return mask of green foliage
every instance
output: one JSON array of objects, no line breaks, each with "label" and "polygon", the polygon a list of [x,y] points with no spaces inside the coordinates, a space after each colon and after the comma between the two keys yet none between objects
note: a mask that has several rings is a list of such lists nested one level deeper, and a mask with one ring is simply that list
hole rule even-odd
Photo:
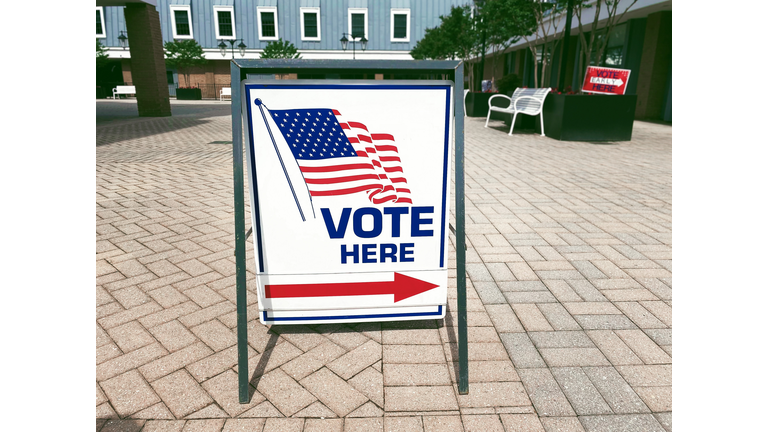
[{"label": "green foliage", "polygon": [[[448,16],[440,16],[441,24],[437,27],[426,30],[425,35],[414,47],[409,54],[415,59],[461,59],[466,63],[472,58],[478,55],[485,55],[482,51],[483,35],[485,36],[486,46],[490,48],[491,52],[502,51],[518,41],[522,37],[532,34],[537,29],[537,21],[534,12],[534,0],[487,0],[483,2],[476,2],[479,7],[474,17],[469,6],[452,7]],[[469,82],[473,82],[473,68],[468,68]]]},{"label": "green foliage", "polygon": [[496,83],[498,89],[501,94],[505,94],[510,95],[520,86],[521,80],[518,75],[514,74],[507,74]]},{"label": "green foliage", "polygon": [[297,52],[297,48],[289,41],[283,41],[281,38],[275,41],[268,43],[261,55],[261,59],[296,59],[300,58],[300,54]]},{"label": "green foliage", "polygon": [[480,12],[480,29],[485,30],[488,44],[504,49],[519,41],[521,37],[531,35],[536,31],[537,23],[533,8],[533,2],[529,0],[487,0],[482,5]]},{"label": "green foliage", "polygon": [[176,40],[167,42],[163,45],[166,52],[166,64],[172,67],[176,67],[185,77],[187,86],[190,87],[189,68],[205,65],[207,61],[204,57],[203,48],[193,39],[186,39],[184,40]]},{"label": "green foliage", "polygon": [[109,58],[99,40],[96,40],[96,65],[97,69],[102,67],[107,64]]},{"label": "green foliage", "polygon": [[447,59],[458,58],[467,61],[475,51],[479,41],[479,36],[475,30],[475,24],[468,6],[452,7],[450,13],[446,16],[440,16],[441,23],[438,27],[426,30],[424,38],[418,41],[410,53],[414,59]]},{"label": "green foliage", "polygon": [[452,47],[452,38],[445,35],[442,27],[434,27],[436,28],[426,29],[424,38],[418,41],[414,48],[409,52],[414,59],[433,59],[440,60],[451,59],[455,56]]}]

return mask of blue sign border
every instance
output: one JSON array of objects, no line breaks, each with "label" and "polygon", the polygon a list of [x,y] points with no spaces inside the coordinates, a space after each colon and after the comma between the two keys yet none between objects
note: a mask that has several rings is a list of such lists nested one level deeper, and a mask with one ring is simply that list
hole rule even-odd
[{"label": "blue sign border", "polygon": [[385,314],[351,315],[327,316],[292,317],[269,317],[267,310],[263,311],[263,322],[274,322],[276,323],[288,321],[309,321],[330,320],[339,321],[346,320],[369,319],[391,318],[414,317],[425,317],[425,318],[442,315],[442,305],[437,305],[437,312],[421,312],[407,313]]},{"label": "blue sign border", "polygon": [[[450,124],[451,92],[453,85],[443,83],[430,85],[423,82],[416,84],[370,84],[370,81],[358,84],[302,84],[299,79],[296,84],[276,84],[262,82],[254,83],[245,82],[247,114],[247,125],[249,140],[250,163],[254,186],[251,191],[254,198],[254,206],[252,210],[255,214],[257,223],[253,229],[256,236],[257,242],[259,273],[264,273],[263,251],[260,214],[254,152],[253,147],[254,143],[252,127],[252,117],[251,90],[270,88],[277,89],[332,89],[345,90],[349,89],[414,90],[438,90],[445,91],[446,107],[445,114],[442,205],[441,216],[440,250],[439,269],[447,268],[445,261],[445,248],[448,176],[448,163],[450,144]],[[407,314],[397,316],[415,316]],[[266,310],[264,317],[266,322]]]}]

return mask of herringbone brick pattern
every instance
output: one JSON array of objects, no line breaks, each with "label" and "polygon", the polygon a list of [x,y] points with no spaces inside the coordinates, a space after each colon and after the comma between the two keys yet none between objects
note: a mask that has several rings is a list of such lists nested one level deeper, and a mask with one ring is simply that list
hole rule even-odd
[{"label": "herringbone brick pattern", "polygon": [[[235,283],[231,145],[209,143],[231,140],[230,118],[200,115],[119,122],[97,127],[96,430],[175,431],[373,431],[377,430],[430,431],[638,431],[671,430],[671,127],[636,122],[632,142],[602,145],[556,141],[534,135],[509,136],[474,119],[466,119],[466,198],[470,395],[457,395],[456,292],[449,290],[449,312],[444,321],[346,325],[262,326],[256,317],[252,248],[248,245],[249,333],[252,402],[242,406],[237,399]],[[450,245],[451,284],[455,288],[455,253]]]}]

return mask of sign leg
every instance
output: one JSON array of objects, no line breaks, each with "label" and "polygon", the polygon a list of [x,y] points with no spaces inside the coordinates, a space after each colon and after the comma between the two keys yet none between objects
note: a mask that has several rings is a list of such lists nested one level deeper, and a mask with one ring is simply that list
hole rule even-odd
[{"label": "sign leg", "polygon": [[248,351],[247,324],[246,271],[246,258],[245,248],[246,242],[244,204],[243,153],[241,104],[240,85],[240,67],[232,61],[231,66],[231,83],[232,93],[231,97],[232,127],[233,135],[232,140],[233,156],[234,198],[236,281],[237,324],[239,402],[246,405],[249,401]]},{"label": "sign leg", "polygon": [[460,394],[469,394],[468,375],[468,352],[467,329],[466,283],[465,260],[466,260],[465,241],[464,151],[463,75],[464,64],[460,63],[455,72],[454,100],[455,106],[454,110],[455,114],[455,191],[457,275],[458,339],[459,373],[458,388]]}]

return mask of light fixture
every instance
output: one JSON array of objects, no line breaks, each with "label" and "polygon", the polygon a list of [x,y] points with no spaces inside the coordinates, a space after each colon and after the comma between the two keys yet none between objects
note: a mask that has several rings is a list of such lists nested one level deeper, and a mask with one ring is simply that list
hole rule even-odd
[{"label": "light fixture", "polygon": [[125,34],[127,32],[123,31],[120,31],[120,35],[118,37],[119,42],[122,48],[125,49],[126,47],[127,42],[128,38]]},{"label": "light fixture", "polygon": [[227,52],[227,48],[225,42],[229,42],[231,51],[232,59],[233,60],[235,59],[234,52],[235,43],[240,40],[240,42],[237,46],[239,50],[241,57],[244,57],[247,46],[244,44],[243,39],[234,39],[230,40],[221,40],[219,44],[217,45],[223,57],[226,57]]},{"label": "light fixture", "polygon": [[[362,50],[365,51],[367,44],[368,40],[363,36],[345,33],[342,33],[342,37],[340,41],[342,45],[342,50],[346,51],[348,44],[351,40],[346,37],[350,36],[353,47],[353,59],[355,59],[355,53],[356,43],[361,43]],[[355,39],[360,38],[359,41]]]}]

